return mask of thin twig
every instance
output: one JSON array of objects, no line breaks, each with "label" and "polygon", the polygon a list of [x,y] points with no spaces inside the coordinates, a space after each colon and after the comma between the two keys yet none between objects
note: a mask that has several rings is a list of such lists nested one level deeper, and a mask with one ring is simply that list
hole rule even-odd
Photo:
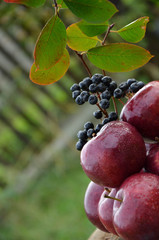
[{"label": "thin twig", "polygon": [[56,1],[57,0],[53,0],[55,11],[55,16],[56,14],[59,18],[58,8],[58,5]]},{"label": "thin twig", "polygon": [[97,105],[99,109],[103,112],[107,119],[108,115],[107,111],[101,108],[99,104],[100,103],[95,104]]},{"label": "thin twig", "polygon": [[[115,23],[114,23],[110,25],[109,24],[107,31],[101,44],[103,45],[101,46],[104,46],[107,38],[110,32],[110,30],[114,27]],[[104,76],[106,76],[106,74],[105,70],[102,70]]]},{"label": "thin twig", "polygon": [[79,58],[80,58],[82,62],[90,77],[92,77],[91,71],[90,70],[88,66],[83,58],[83,55],[82,55],[76,51],[75,52]]},{"label": "thin twig", "polygon": [[110,32],[110,30],[114,27],[115,23],[112,23],[114,24],[109,25],[106,33],[102,42],[102,45],[105,45],[106,40]]}]

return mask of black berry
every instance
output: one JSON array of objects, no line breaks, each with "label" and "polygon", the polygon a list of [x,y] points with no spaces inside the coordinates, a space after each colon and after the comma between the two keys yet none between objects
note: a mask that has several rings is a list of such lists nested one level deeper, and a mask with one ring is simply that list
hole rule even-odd
[{"label": "black berry", "polygon": [[88,87],[85,81],[81,81],[79,84],[81,90],[88,90]]},{"label": "black berry", "polygon": [[93,112],[93,116],[97,119],[101,119],[103,115],[101,111],[100,110],[96,110],[98,111]]},{"label": "black berry", "polygon": [[89,91],[93,93],[96,93],[97,91],[97,85],[94,83],[89,86]]},{"label": "black berry", "polygon": [[117,85],[115,81],[112,81],[109,86],[109,91],[113,94],[114,91],[117,87]]},{"label": "black berry", "polygon": [[122,89],[118,88],[117,87],[114,91],[113,96],[114,94],[114,97],[118,99],[122,97],[123,93]]},{"label": "black berry", "polygon": [[101,108],[105,109],[109,108],[110,102],[109,104],[109,100],[105,99],[102,99],[99,104]]},{"label": "black berry", "polygon": [[81,92],[80,96],[81,96],[84,102],[88,101],[89,96],[90,96],[89,92],[85,91]]},{"label": "black berry", "polygon": [[88,100],[91,105],[93,105],[97,103],[98,101],[97,97],[94,95],[90,95]]},{"label": "black berry", "polygon": [[81,92],[78,90],[76,90],[72,92],[72,98],[74,99],[78,98],[76,97],[79,96]]},{"label": "black berry", "polygon": [[103,82],[105,86],[109,86],[112,81],[112,78],[108,76],[104,76],[101,80],[101,82]]},{"label": "black berry", "polygon": [[81,96],[80,95],[76,97],[75,102],[79,105],[85,104],[84,103],[84,102]]},{"label": "black berry", "polygon": [[126,82],[124,82],[120,84],[119,87],[122,91],[126,91],[129,87],[128,83]]},{"label": "black berry", "polygon": [[128,86],[129,86],[133,83],[137,82],[137,80],[133,78],[132,79],[128,79],[127,82]]},{"label": "black berry", "polygon": [[70,89],[72,92],[78,90],[80,90],[80,86],[77,84],[73,84]]},{"label": "black berry", "polygon": [[104,118],[104,120],[102,122],[103,125],[107,124],[109,121],[110,123],[110,119],[108,118]]},{"label": "black berry", "polygon": [[131,84],[130,87],[129,87],[132,92],[135,93],[141,88],[139,87],[137,82],[135,82]]},{"label": "black berry", "polygon": [[80,151],[81,151],[86,142],[81,140],[80,138],[79,140],[76,144],[76,149]]},{"label": "black berry", "polygon": [[84,128],[87,130],[91,128],[94,128],[94,124],[91,122],[87,122],[84,124]]},{"label": "black berry", "polygon": [[91,128],[89,129],[88,129],[87,133],[87,137],[90,138],[94,137],[93,136],[94,133],[95,135],[95,130]]},{"label": "black berry", "polygon": [[103,76],[104,75],[100,74],[97,73],[95,74],[91,77],[92,82],[98,84],[100,83]]},{"label": "black berry", "polygon": [[100,131],[103,126],[103,124],[97,124],[95,130],[96,133]]},{"label": "black berry", "polygon": [[118,119],[118,116],[116,112],[113,112],[109,113],[109,117],[108,115],[109,121],[114,121]]},{"label": "black berry", "polygon": [[87,131],[85,130],[81,130],[77,133],[77,137],[82,140],[87,140]]},{"label": "black berry", "polygon": [[141,81],[140,81],[138,82],[137,83],[137,84],[139,88],[140,89],[146,85]]},{"label": "black berry", "polygon": [[99,83],[97,86],[97,91],[100,92],[104,92],[106,89],[106,85],[105,87],[104,83]]},{"label": "black berry", "polygon": [[111,98],[111,94],[110,91],[107,90],[105,91],[101,94],[101,98],[104,99],[110,100],[109,99]]}]

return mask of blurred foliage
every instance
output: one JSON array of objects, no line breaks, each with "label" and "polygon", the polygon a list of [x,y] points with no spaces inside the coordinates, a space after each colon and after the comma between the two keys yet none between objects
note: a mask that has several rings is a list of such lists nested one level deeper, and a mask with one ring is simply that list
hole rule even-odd
[{"label": "blurred foliage", "polygon": [[[73,52],[71,52],[71,64],[70,69],[66,76],[58,83],[48,86],[40,87],[30,82],[28,76],[29,68],[15,57],[20,53],[16,51],[11,52],[11,47],[13,43],[13,50],[18,46],[25,56],[32,64],[33,59],[32,55],[35,43],[40,31],[52,14],[51,1],[48,0],[45,6],[36,10],[13,4],[8,4],[0,0],[0,36],[6,33],[11,42],[6,41],[6,45],[2,45],[0,40],[0,59],[4,59],[0,63],[0,137],[0,190],[1,194],[0,219],[0,240],[50,240],[54,239],[61,240],[83,240],[88,238],[94,228],[86,218],[83,207],[83,203],[84,193],[89,180],[82,171],[79,161],[79,153],[73,152],[74,144],[74,137],[68,142],[66,146],[51,157],[52,161],[31,184],[27,190],[17,194],[14,188],[19,175],[23,175],[35,158],[50,144],[54,147],[54,142],[65,127],[67,120],[71,124],[70,118],[74,117],[77,107],[71,99],[69,91],[70,86],[75,82],[79,82],[87,74]],[[114,16],[112,20],[115,24],[114,29],[119,29],[129,23],[142,16],[150,16],[150,21],[145,39],[141,41],[140,45],[150,50],[156,57],[151,62],[144,67],[131,72],[111,75],[118,83],[130,77],[134,77],[146,83],[159,77],[159,4],[158,0],[118,0],[120,1],[112,0],[120,11]],[[66,26],[80,20],[67,10],[61,10],[60,15]],[[123,41],[119,36],[110,34],[108,41],[114,42],[119,41]],[[89,64],[94,74],[98,69],[93,67]],[[75,130],[78,131],[81,126]],[[83,107],[78,110],[82,111]]]}]

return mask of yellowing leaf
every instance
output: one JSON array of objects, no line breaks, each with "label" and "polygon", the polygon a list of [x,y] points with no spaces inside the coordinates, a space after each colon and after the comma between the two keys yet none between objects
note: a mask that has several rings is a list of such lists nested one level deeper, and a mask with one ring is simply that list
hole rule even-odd
[{"label": "yellowing leaf", "polygon": [[70,48],[77,51],[86,51],[91,48],[96,46],[96,45],[99,40],[97,37],[89,37],[82,32],[76,23],[69,26],[66,31],[67,35],[67,43]]},{"label": "yellowing leaf", "polygon": [[149,17],[142,17],[129,24],[117,31],[118,34],[125,40],[129,42],[135,43],[140,41],[144,38],[146,30],[146,26],[149,21]]},{"label": "yellowing leaf", "polygon": [[53,16],[47,23],[43,29],[38,39],[35,47],[34,54],[35,64],[37,68],[41,70],[45,70],[50,68],[58,62],[62,56],[64,52],[64,50],[66,46],[66,31],[65,27],[63,23],[58,17],[59,16]]},{"label": "yellowing leaf", "polygon": [[38,70],[36,67],[35,63],[33,63],[33,64],[30,71],[30,77],[31,81],[37,84],[42,85],[46,85],[51,84],[57,81],[64,76],[69,67],[70,61],[70,59],[68,51],[65,48],[64,54],[58,63],[49,69],[47,70]]},{"label": "yellowing leaf", "polygon": [[99,35],[103,33],[107,30],[108,26],[108,22],[97,24],[92,24],[87,22],[83,20],[79,22],[78,21],[77,25],[83,33],[90,37],[93,37]]},{"label": "yellowing leaf", "polygon": [[5,2],[10,3],[22,4],[30,7],[38,7],[42,6],[45,2],[47,0],[4,0]]}]

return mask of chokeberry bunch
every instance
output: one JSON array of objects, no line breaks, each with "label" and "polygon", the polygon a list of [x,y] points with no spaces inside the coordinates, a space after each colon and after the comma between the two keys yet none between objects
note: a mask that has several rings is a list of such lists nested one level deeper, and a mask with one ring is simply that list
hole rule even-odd
[{"label": "chokeberry bunch", "polygon": [[[95,127],[92,122],[87,122],[84,126],[84,130],[80,130],[77,135],[78,139],[76,146],[77,150],[81,150],[88,140],[89,139],[97,135],[97,134],[104,125],[111,121],[114,121],[118,119],[118,115],[117,110],[115,99],[123,103],[120,99],[123,98],[129,98],[133,96],[133,94],[140,90],[144,85],[144,83],[133,78],[129,79],[128,80],[117,85],[116,81],[112,80],[111,76],[105,76],[101,74],[97,73],[90,77],[85,77],[81,82],[73,84],[70,89],[72,92],[72,97],[78,105],[82,105],[87,102],[92,105],[97,105],[98,108],[99,109],[93,112],[93,116],[97,119],[101,121],[101,123],[98,123]],[[113,101],[115,112],[108,113],[111,99]]]}]

